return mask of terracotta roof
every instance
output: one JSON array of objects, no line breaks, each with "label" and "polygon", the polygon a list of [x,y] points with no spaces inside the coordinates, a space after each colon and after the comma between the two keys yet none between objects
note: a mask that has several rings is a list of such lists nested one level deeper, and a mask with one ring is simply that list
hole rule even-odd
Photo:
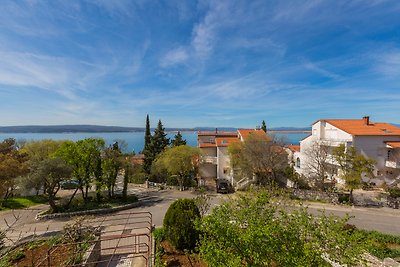
[{"label": "terracotta roof", "polygon": [[231,137],[235,137],[237,136],[237,132],[223,131],[198,131],[198,136],[207,136],[224,137],[222,136]]},{"label": "terracotta roof", "polygon": [[240,142],[240,139],[235,137],[229,137],[227,138],[220,137],[216,138],[216,143],[218,147],[227,147],[229,144],[234,143]]},{"label": "terracotta roof", "polygon": [[215,147],[216,147],[216,143],[201,143],[197,146],[200,148]]},{"label": "terracotta roof", "polygon": [[391,147],[392,148],[400,148],[400,141],[386,141],[385,143],[386,145]]},{"label": "terracotta roof", "polygon": [[293,152],[300,152],[300,145],[288,145],[287,148],[291,150]]},{"label": "terracotta roof", "polygon": [[264,135],[265,137],[266,133],[262,130],[260,129],[254,130],[256,129],[239,129],[238,131],[239,133],[244,139],[251,134],[255,134]]},{"label": "terracotta roof", "polygon": [[400,135],[400,128],[394,126],[388,123],[370,122],[366,124],[364,119],[352,120],[333,119],[333,120],[327,119],[329,120],[320,120],[326,122],[352,135],[357,136],[395,136]]}]

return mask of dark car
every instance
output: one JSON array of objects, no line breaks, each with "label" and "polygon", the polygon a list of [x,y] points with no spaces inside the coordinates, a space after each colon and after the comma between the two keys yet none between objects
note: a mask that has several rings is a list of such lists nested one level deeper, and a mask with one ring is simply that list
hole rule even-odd
[{"label": "dark car", "polygon": [[61,181],[60,184],[61,188],[64,189],[75,189],[79,187],[79,182],[76,180],[67,180],[65,181]]},{"label": "dark car", "polygon": [[223,180],[219,181],[218,179],[216,185],[217,189],[217,193],[229,193],[230,189],[229,183],[227,181]]}]

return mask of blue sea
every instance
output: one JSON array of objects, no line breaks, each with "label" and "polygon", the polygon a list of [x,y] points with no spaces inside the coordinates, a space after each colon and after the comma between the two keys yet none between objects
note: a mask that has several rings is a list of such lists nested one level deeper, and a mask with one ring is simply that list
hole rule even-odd
[{"label": "blue sea", "polygon": [[[13,138],[19,141],[27,141],[48,139],[59,140],[70,140],[75,141],[92,137],[99,138],[103,138],[107,144],[111,144],[117,141],[123,141],[127,146],[123,149],[127,152],[135,151],[137,153],[143,150],[144,144],[144,132],[114,132],[112,133],[0,133],[0,141],[1,141],[7,138]],[[287,144],[298,144],[301,139],[308,135],[307,133],[276,133],[275,135],[277,139],[281,140]],[[181,132],[184,139],[186,139],[188,145],[197,146],[197,132]],[[168,132],[168,138],[173,138],[176,132]]]}]

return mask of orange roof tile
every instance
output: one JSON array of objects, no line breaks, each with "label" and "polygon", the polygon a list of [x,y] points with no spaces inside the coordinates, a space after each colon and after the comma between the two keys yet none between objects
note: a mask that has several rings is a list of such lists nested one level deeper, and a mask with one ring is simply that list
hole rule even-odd
[{"label": "orange roof tile", "polygon": [[327,120],[320,120],[326,122],[352,135],[357,136],[393,136],[400,135],[400,128],[395,126],[388,123],[370,122],[366,124],[364,119],[353,120],[337,119],[329,119]]},{"label": "orange roof tile", "polygon": [[300,145],[288,145],[287,148],[291,150],[293,152],[300,152]]},{"label": "orange roof tile", "polygon": [[388,141],[386,142],[384,143],[392,148],[400,148],[400,141]]},{"label": "orange roof tile", "polygon": [[235,137],[229,137],[227,138],[220,137],[216,138],[216,143],[218,147],[227,147],[229,144],[234,143],[240,142],[240,139]]},{"label": "orange roof tile", "polygon": [[255,134],[264,135],[265,137],[266,133],[262,130],[260,129],[254,130],[256,129],[239,129],[238,131],[239,133],[244,139],[251,134]]},{"label": "orange roof tile", "polygon": [[216,144],[214,143],[201,143],[197,146],[200,148],[215,147],[216,147]]},{"label": "orange roof tile", "polygon": [[198,136],[206,136],[225,137],[223,136],[230,137],[235,137],[237,136],[237,132],[221,131],[198,131]]}]

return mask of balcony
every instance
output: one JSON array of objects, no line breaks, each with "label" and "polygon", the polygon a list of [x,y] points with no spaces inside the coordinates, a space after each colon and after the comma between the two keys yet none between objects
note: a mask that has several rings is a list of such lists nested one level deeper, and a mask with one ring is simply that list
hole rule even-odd
[{"label": "balcony", "polygon": [[400,162],[398,161],[390,160],[386,160],[385,165],[386,167],[391,168],[400,168]]},{"label": "balcony", "polygon": [[201,158],[201,162],[204,163],[208,163],[216,165],[217,163],[217,157],[213,156],[202,156]]}]

